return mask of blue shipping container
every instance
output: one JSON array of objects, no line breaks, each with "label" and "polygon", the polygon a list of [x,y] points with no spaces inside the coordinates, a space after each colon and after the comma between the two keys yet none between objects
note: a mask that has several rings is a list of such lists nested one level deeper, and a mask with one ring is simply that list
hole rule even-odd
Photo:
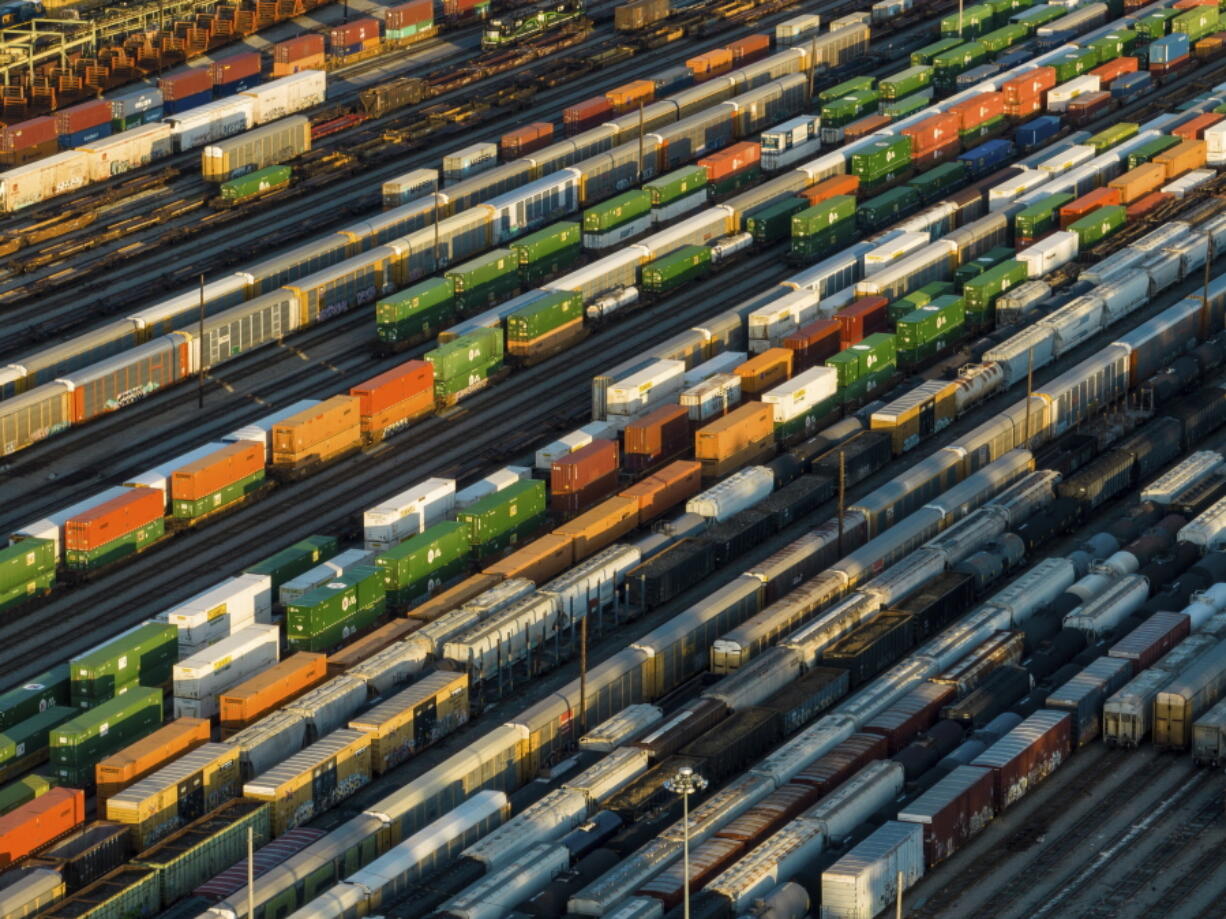
[{"label": "blue shipping container", "polygon": [[259,84],[261,76],[260,74],[253,74],[222,84],[214,84],[214,91],[215,97],[219,98],[233,95],[251,88]]},{"label": "blue shipping container", "polygon": [[956,79],[956,85],[958,89],[969,88],[994,76],[1001,71],[1001,66],[997,63],[978,66],[958,75]]},{"label": "blue shipping container", "polygon": [[1148,47],[1150,64],[1169,65],[1188,55],[1190,50],[1189,38],[1184,32],[1175,32],[1151,42]]},{"label": "blue shipping container", "polygon": [[164,114],[168,116],[180,114],[188,110],[212,101],[213,96],[212,88],[193,95],[176,100],[167,100],[164,104]]},{"label": "blue shipping container", "polygon": [[1015,138],[1019,147],[1023,149],[1029,149],[1045,142],[1055,135],[1060,129],[1061,125],[1058,116],[1045,115],[1034,119],[1018,127],[1015,133]]},{"label": "blue shipping container", "polygon": [[972,175],[976,177],[986,175],[1008,163],[1014,156],[1014,146],[1011,142],[1001,139],[994,139],[981,144],[974,148],[959,155],[958,159],[966,164]]},{"label": "blue shipping container", "polygon": [[693,73],[683,65],[679,65],[652,76],[650,78],[654,84],[657,98],[663,93],[689,86],[693,83]]},{"label": "blue shipping container", "polygon": [[1111,83],[1111,92],[1114,97],[1124,102],[1131,101],[1149,92],[1153,87],[1153,79],[1151,74],[1146,71],[1122,75]]},{"label": "blue shipping container", "polygon": [[1010,69],[1018,65],[1023,64],[1031,60],[1034,55],[1030,50],[1012,50],[998,57],[995,62],[998,68],[1002,71]]},{"label": "blue shipping container", "polygon": [[58,136],[59,145],[61,150],[73,149],[109,136],[112,132],[112,124],[108,122],[103,124],[84,129],[73,133],[62,134]]}]

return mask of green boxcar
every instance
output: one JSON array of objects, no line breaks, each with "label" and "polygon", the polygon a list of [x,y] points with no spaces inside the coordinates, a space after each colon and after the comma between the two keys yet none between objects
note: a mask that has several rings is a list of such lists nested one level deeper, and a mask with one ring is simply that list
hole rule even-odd
[{"label": "green boxcar", "polygon": [[0,594],[8,593],[14,590],[25,589],[26,585],[41,575],[54,574],[57,561],[54,541],[44,539],[23,539],[0,550]]},{"label": "green boxcar", "polygon": [[933,59],[934,77],[934,84],[941,88],[954,88],[957,76],[986,61],[988,54],[987,49],[980,42],[966,42],[949,51],[942,52]]},{"label": "green boxcar", "polygon": [[1128,122],[1119,122],[1093,136],[1084,142],[1087,146],[1094,148],[1096,152],[1101,153],[1136,135],[1139,129],[1139,124]]},{"label": "green boxcar", "polygon": [[457,306],[462,312],[487,307],[512,295],[519,288],[518,257],[508,249],[495,249],[447,271],[445,277],[451,281]]},{"label": "green boxcar", "polygon": [[999,264],[1015,257],[1015,250],[1007,247],[995,247],[982,255],[959,267],[954,274],[954,281],[956,285],[960,286]]},{"label": "green boxcar", "polygon": [[72,705],[79,708],[89,708],[112,699],[127,686],[160,687],[170,682],[174,663],[178,661],[178,628],[166,623],[148,622],[126,632],[112,640],[70,661],[71,695]]},{"label": "green boxcar", "polygon": [[1050,231],[1058,228],[1058,209],[1076,198],[1072,193],[1057,193],[1044,198],[1018,212],[1014,221],[1014,236],[1022,240],[1034,240]]},{"label": "green boxcar", "polygon": [[882,100],[896,100],[927,87],[931,85],[933,72],[931,66],[919,65],[910,67],[888,77],[882,79],[879,84]]},{"label": "green boxcar", "polygon": [[864,232],[871,232],[907,215],[920,207],[920,198],[918,193],[912,186],[901,186],[867,200],[860,206],[856,216],[858,226]]},{"label": "green boxcar", "polygon": [[929,105],[934,97],[934,91],[931,87],[899,99],[881,102],[880,113],[896,120],[906,117]]},{"label": "green boxcar", "polygon": [[223,182],[219,187],[220,196],[225,202],[236,203],[287,186],[292,176],[292,167],[279,165],[264,168],[246,175]]},{"label": "green boxcar", "polygon": [[964,38],[974,38],[984,34],[991,30],[996,18],[995,10],[988,4],[981,4],[963,8],[960,13],[953,14],[942,19],[940,23],[940,34]]},{"label": "green boxcar", "polygon": [[244,574],[266,575],[271,578],[274,595],[281,585],[314,567],[338,553],[339,547],[335,537],[323,535],[315,535],[307,538],[245,569]]},{"label": "green boxcar", "polygon": [[286,635],[289,646],[296,651],[326,652],[337,648],[347,639],[373,624],[387,610],[386,593],[381,570],[373,565],[357,565],[349,568],[331,581],[304,594],[286,608]]},{"label": "green boxcar", "polygon": [[856,197],[847,195],[835,196],[803,210],[793,216],[791,222],[791,236],[796,237],[812,235],[826,230],[846,220],[851,220],[855,215],[857,206]]},{"label": "green boxcar", "polygon": [[965,333],[965,301],[961,296],[945,295],[901,318],[896,327],[897,357],[904,364],[913,365],[931,358],[956,342]]},{"label": "green boxcar", "polygon": [[49,708],[68,705],[70,701],[70,667],[65,663],[33,677],[24,683],[0,694],[0,731],[5,731]]},{"label": "green boxcar", "polygon": [[50,759],[53,773],[58,781],[74,787],[89,788],[94,785],[94,767],[98,761],[151,733],[161,726],[163,718],[163,691],[159,688],[138,686],[63,723],[51,732]]},{"label": "green boxcar", "polygon": [[1025,40],[1029,34],[1026,27],[1016,23],[1003,26],[988,33],[979,38],[980,43],[992,54],[997,54],[1016,44]]},{"label": "green boxcar", "polygon": [[911,180],[907,185],[916,191],[922,203],[935,201],[947,192],[957,187],[967,180],[967,167],[963,161],[955,160],[941,165],[922,173]]},{"label": "green boxcar", "polygon": [[1123,226],[1126,221],[1126,209],[1122,206],[1105,206],[1095,210],[1069,225],[1067,229],[1077,235],[1079,242],[1079,250],[1083,251],[1109,236]]},{"label": "green boxcar", "polygon": [[688,166],[673,171],[643,184],[643,190],[648,193],[652,207],[659,208],[705,189],[708,183],[707,170],[700,166]]},{"label": "green boxcar", "polygon": [[900,318],[921,307],[927,305],[940,297],[950,294],[955,290],[952,283],[942,281],[929,283],[889,304],[887,308],[887,317],[889,322],[896,323]]},{"label": "green boxcar", "polygon": [[522,480],[505,489],[480,499],[456,514],[456,521],[467,527],[467,541],[478,557],[487,555],[513,544],[522,536],[538,528],[546,512],[545,483],[540,480]]},{"label": "green boxcar", "polygon": [[870,182],[897,171],[911,162],[911,139],[907,136],[901,135],[896,137],[879,139],[851,155],[850,172],[860,178],[862,182]]},{"label": "green boxcar", "polygon": [[543,291],[541,296],[506,316],[507,341],[527,342],[553,331],[562,326],[583,318],[584,306],[582,294],[565,291]]},{"label": "green boxcar", "polygon": [[807,263],[827,256],[853,243],[857,237],[856,220],[847,219],[819,231],[799,236],[793,236],[790,242],[789,259],[795,263]]},{"label": "green boxcar", "polygon": [[652,206],[651,195],[645,190],[637,189],[620,194],[605,202],[592,206],[584,211],[582,217],[582,229],[584,233],[604,233],[649,214]]},{"label": "green boxcar", "polygon": [[69,706],[53,706],[10,728],[0,735],[0,768],[4,768],[21,760],[47,751],[52,730],[67,721],[77,716],[81,711]]},{"label": "green boxcar", "polygon": [[178,519],[193,519],[215,511],[242,500],[262,486],[265,479],[265,469],[260,469],[250,475],[215,492],[201,499],[189,500],[175,499],[172,504],[172,515]]},{"label": "green boxcar", "polygon": [[645,292],[653,294],[667,293],[708,274],[711,266],[711,252],[708,247],[697,245],[686,245],[641,267],[641,283]]},{"label": "green boxcar", "polygon": [[1146,142],[1131,150],[1127,157],[1127,166],[1130,170],[1150,161],[1156,156],[1165,151],[1176,146],[1182,142],[1181,138],[1169,135],[1162,135]]},{"label": "green boxcar", "polygon": [[744,229],[751,234],[756,242],[769,243],[788,237],[790,233],[792,216],[806,209],[809,205],[805,199],[797,197],[789,197],[782,200],[761,205],[748,212],[745,217]]},{"label": "green boxcar", "polygon": [[436,400],[452,396],[486,379],[502,365],[504,354],[502,328],[481,328],[443,344],[427,353],[424,358],[434,366]]},{"label": "green boxcar", "polygon": [[415,284],[396,294],[378,301],[376,307],[377,334],[380,341],[393,344],[434,337],[443,329],[455,321],[457,310],[452,282],[446,278],[432,278]]},{"label": "green boxcar", "polygon": [[1092,48],[1086,48],[1066,52],[1049,63],[1055,69],[1058,83],[1062,83],[1089,72],[1098,65],[1097,52]]},{"label": "green boxcar", "polygon": [[374,560],[381,573],[389,607],[394,612],[402,612],[424,599],[450,578],[463,572],[467,567],[471,548],[468,537],[469,526],[459,521],[447,521],[435,525],[382,553]]},{"label": "green boxcar", "polygon": [[8,784],[0,789],[0,815],[5,814],[41,796],[55,786],[51,780],[44,776],[35,773]]},{"label": "green boxcar", "polygon": [[1219,8],[1215,6],[1197,6],[1181,12],[1171,19],[1171,32],[1182,32],[1188,35],[1190,42],[1194,42],[1203,37],[1217,30],[1220,16]]},{"label": "green boxcar", "polygon": [[909,61],[912,66],[931,66],[934,60],[938,55],[955,48],[963,43],[959,38],[945,38],[921,48],[911,53]]},{"label": "green boxcar", "polygon": [[1039,27],[1062,17],[1070,13],[1067,8],[1054,5],[1045,4],[1035,6],[1010,16],[1010,21],[1023,26],[1027,29],[1028,34],[1033,34]]},{"label": "green boxcar", "polygon": [[39,915],[45,919],[133,919],[158,915],[163,905],[158,871],[150,867],[124,864],[87,887],[71,895]]},{"label": "green boxcar", "polygon": [[581,256],[581,226],[576,222],[559,222],[509,244],[510,248],[517,256],[520,279],[525,285],[533,284],[573,265]]},{"label": "green boxcar", "polygon": [[994,307],[996,299],[1004,292],[1010,288],[1026,281],[1028,277],[1027,267],[1024,263],[1009,259],[964,284],[962,293],[965,300],[967,327],[978,329],[991,326],[994,320]]},{"label": "green boxcar", "polygon": [[873,92],[875,80],[871,77],[856,77],[844,81],[818,93],[818,101],[825,102],[833,100],[848,94],[865,91]]},{"label": "green boxcar", "polygon": [[67,567],[76,570],[91,570],[111,564],[140,551],[163,537],[165,533],[165,518],[160,517],[99,547],[87,550],[65,549],[65,562]]}]

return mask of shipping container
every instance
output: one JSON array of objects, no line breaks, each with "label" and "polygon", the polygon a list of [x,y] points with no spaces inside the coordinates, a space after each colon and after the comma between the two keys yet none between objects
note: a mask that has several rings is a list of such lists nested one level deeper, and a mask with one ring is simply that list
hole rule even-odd
[{"label": "shipping container", "polygon": [[95,780],[95,768],[98,762],[136,740],[151,733],[163,723],[163,691],[159,688],[134,686],[120,696],[96,705],[87,711],[57,726],[50,735],[50,763],[58,781],[81,788],[92,788]]},{"label": "shipping container", "polygon": [[43,795],[0,817],[0,868],[6,868],[75,828],[83,822],[85,814],[84,793],[76,788],[53,788]]},{"label": "shipping container", "polygon": [[105,803],[107,799],[158,770],[173,759],[193,750],[209,741],[211,733],[211,724],[207,719],[179,718],[116,753],[101,759],[95,767],[96,791],[100,812],[105,812]]},{"label": "shipping container", "polygon": [[220,693],[218,699],[221,730],[223,740],[253,723],[261,717],[318,685],[328,676],[328,662],[325,655],[298,651],[259,674]]}]

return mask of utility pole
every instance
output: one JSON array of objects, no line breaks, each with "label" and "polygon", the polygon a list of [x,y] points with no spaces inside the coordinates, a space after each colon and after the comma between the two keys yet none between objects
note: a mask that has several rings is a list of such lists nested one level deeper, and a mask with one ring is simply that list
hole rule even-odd
[{"label": "utility pole", "polygon": [[644,104],[641,99],[639,103],[638,136],[638,164],[637,168],[638,176],[638,182],[641,183],[644,179],[644,139],[645,135]]},{"label": "utility pole", "polygon": [[254,869],[254,828],[249,826],[247,833],[247,887],[248,919],[255,919]]},{"label": "utility pole", "polygon": [[1033,345],[1028,351],[1027,390],[1025,421],[1025,445],[1029,448],[1031,433],[1031,402],[1033,394]]},{"label": "utility pole", "polygon": [[198,341],[197,349],[198,353],[198,408],[203,410],[204,404],[205,341],[204,333],[205,321],[205,277],[203,273],[200,275],[199,300]]},{"label": "utility pole", "polygon": [[436,270],[440,269],[440,224],[441,208],[436,195],[434,212],[433,231],[433,258]]},{"label": "utility pole", "polygon": [[845,449],[839,449],[838,485],[837,516],[838,524],[838,554],[841,558],[844,553],[843,549],[845,514]]},{"label": "utility pole", "polygon": [[586,713],[588,637],[588,618],[585,614],[581,619],[580,628],[580,705],[578,738],[586,733],[587,727]]},{"label": "utility pole", "polygon": [[811,40],[808,67],[808,100],[812,100],[814,94],[817,50],[816,35]]},{"label": "utility pole", "polygon": [[904,875],[901,870],[897,872],[897,877],[896,909],[895,913],[896,919],[902,919],[903,888],[904,884]]}]

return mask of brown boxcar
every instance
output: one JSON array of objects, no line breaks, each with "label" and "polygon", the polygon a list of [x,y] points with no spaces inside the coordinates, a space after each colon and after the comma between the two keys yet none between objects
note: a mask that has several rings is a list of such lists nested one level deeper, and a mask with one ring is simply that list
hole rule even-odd
[{"label": "brown boxcar", "polygon": [[72,830],[84,821],[85,811],[84,792],[79,789],[58,787],[0,817],[0,868],[4,868]]},{"label": "brown boxcar", "polygon": [[619,538],[637,527],[639,523],[639,501],[637,497],[620,495],[609,498],[557,528],[553,533],[573,540],[575,562],[581,561],[610,545]]},{"label": "brown boxcar", "polygon": [[298,652],[224,692],[218,697],[222,737],[226,738],[248,726],[262,716],[304,693],[328,677],[327,655],[318,653]]},{"label": "brown boxcar", "polygon": [[965,765],[957,767],[899,813],[897,818],[903,822],[916,823],[922,825],[925,865],[930,868],[953,855],[971,838],[983,829],[994,817],[993,773],[990,769]]},{"label": "brown boxcar", "polygon": [[813,786],[820,796],[828,795],[863,767],[874,760],[883,759],[888,755],[888,742],[884,736],[868,733],[858,733],[851,736],[802,770],[794,777],[793,782]]},{"label": "brown boxcar", "polygon": [[[484,573],[498,576],[502,579],[520,577],[529,579],[540,585],[571,567],[574,561],[574,541],[569,537],[552,533],[539,538],[486,568]],[[413,610],[414,616],[418,616],[418,610]]]},{"label": "brown boxcar", "polygon": [[913,689],[866,723],[862,729],[865,733],[879,733],[887,739],[890,755],[896,753],[909,743],[918,733],[932,726],[936,721],[943,706],[956,696],[956,687],[946,684],[924,683]]},{"label": "brown boxcar", "polygon": [[1190,620],[1188,616],[1179,613],[1160,611],[1147,618],[1143,623],[1116,642],[1108,651],[1108,656],[1131,660],[1135,674],[1149,667],[1190,634]]},{"label": "brown boxcar", "polygon": [[1026,795],[1061,764],[1070,755],[1072,736],[1072,718],[1068,713],[1041,708],[973,760],[969,765],[991,769],[994,775],[995,810],[999,813]]},{"label": "brown boxcar", "polygon": [[95,765],[95,772],[99,812],[104,812],[105,800],[152,773],[177,757],[209,742],[211,735],[210,720],[184,717],[173,721],[144,738],[107,757]]},{"label": "brown boxcar", "polygon": [[614,26],[617,31],[633,31],[647,27],[667,17],[669,13],[669,0],[632,0],[630,2],[619,5],[614,9]]},{"label": "brown boxcar", "polygon": [[433,365],[427,361],[412,360],[350,388],[349,395],[359,400],[360,423],[361,432],[368,440],[377,441],[387,433],[433,412],[434,407],[433,384]]},{"label": "brown boxcar", "polygon": [[698,493],[701,488],[702,474],[701,463],[694,461],[675,461],[650,476],[624,490],[620,494],[625,497],[635,497],[639,503],[639,524],[645,524]]},{"label": "brown boxcar", "polygon": [[575,104],[564,109],[563,114],[564,124],[567,134],[574,134],[599,124],[613,115],[613,110],[612,106],[606,97],[602,95]]}]

